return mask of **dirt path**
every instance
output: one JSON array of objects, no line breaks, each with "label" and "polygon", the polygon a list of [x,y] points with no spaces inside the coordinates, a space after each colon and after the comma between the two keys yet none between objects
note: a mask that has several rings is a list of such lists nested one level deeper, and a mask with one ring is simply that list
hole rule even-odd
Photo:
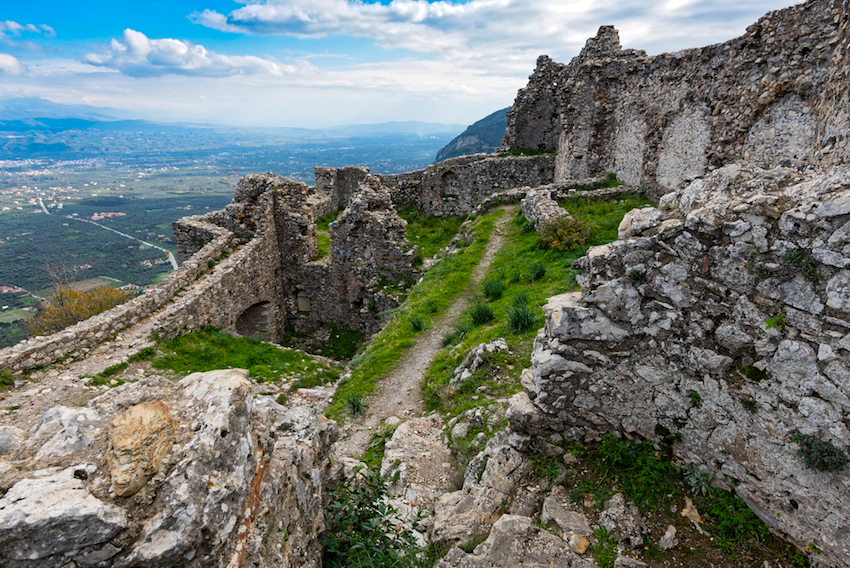
[{"label": "dirt path", "polygon": [[338,456],[359,457],[363,454],[373,431],[382,421],[391,416],[396,416],[403,420],[422,415],[424,411],[420,385],[423,377],[437,353],[442,349],[442,338],[467,308],[473,292],[483,281],[496,254],[504,244],[504,228],[511,218],[511,206],[503,206],[505,213],[497,220],[481,260],[472,272],[468,288],[456,298],[439,319],[419,337],[415,345],[407,351],[402,361],[381,384],[378,391],[366,400],[367,407],[365,415],[344,428],[344,437],[335,445],[335,452]]}]

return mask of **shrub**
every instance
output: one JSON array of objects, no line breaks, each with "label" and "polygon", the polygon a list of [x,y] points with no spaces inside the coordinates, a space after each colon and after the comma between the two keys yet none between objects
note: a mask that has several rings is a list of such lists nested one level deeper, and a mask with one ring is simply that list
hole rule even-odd
[{"label": "shrub", "polygon": [[588,218],[580,217],[561,216],[545,220],[538,225],[537,231],[541,239],[540,246],[545,249],[550,249],[565,252],[585,244],[592,236],[596,227],[596,222]]},{"label": "shrub", "polygon": [[701,395],[697,391],[693,390],[688,390],[687,395],[689,399],[692,406],[697,408],[701,406]]},{"label": "shrub", "polygon": [[395,567],[424,565],[424,551],[417,546],[416,538],[413,532],[419,528],[415,521],[410,528],[405,528],[395,508],[387,502],[387,492],[383,479],[374,471],[349,483],[344,483],[332,493],[326,530],[322,539],[324,566],[331,568],[354,567]]},{"label": "shrub", "polygon": [[808,435],[797,431],[792,438],[800,447],[798,453],[809,467],[823,471],[842,469],[847,460],[843,450],[834,446],[831,442],[824,440],[820,437],[820,432],[816,435]]},{"label": "shrub", "polygon": [[483,282],[483,287],[484,293],[488,300],[493,301],[500,299],[505,289],[505,285],[501,278],[489,278]]},{"label": "shrub", "polygon": [[10,388],[14,386],[15,379],[11,371],[7,369],[0,369],[0,390]]},{"label": "shrub", "polygon": [[695,465],[687,465],[682,468],[683,478],[690,487],[693,495],[701,494],[704,496],[712,489],[710,484],[713,479],[713,474],[709,471],[700,469]]},{"label": "shrub", "polygon": [[351,416],[355,418],[364,414],[365,412],[365,406],[361,398],[357,395],[352,393],[345,399],[345,404]]},{"label": "shrub", "polygon": [[469,313],[470,319],[475,326],[482,325],[490,322],[495,319],[495,314],[490,306],[483,304],[476,304],[470,309]]},{"label": "shrub", "polygon": [[53,333],[124,303],[134,297],[132,292],[106,286],[102,286],[89,291],[80,292],[68,286],[57,286],[55,295],[49,299],[41,302],[39,312],[30,320],[27,326],[30,336],[47,335]]}]

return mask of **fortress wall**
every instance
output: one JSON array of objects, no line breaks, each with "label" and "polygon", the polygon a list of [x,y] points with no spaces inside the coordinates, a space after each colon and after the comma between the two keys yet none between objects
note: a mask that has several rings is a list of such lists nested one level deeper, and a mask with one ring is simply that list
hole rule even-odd
[{"label": "fortress wall", "polygon": [[192,285],[198,276],[206,270],[208,261],[217,258],[234,247],[235,239],[231,233],[218,227],[210,226],[202,229],[197,221],[188,221],[211,235],[218,235],[187,260],[163,283],[128,302],[49,336],[41,336],[26,340],[14,346],[0,350],[0,367],[17,371],[50,364],[74,352],[98,343],[145,318],[157,309],[171,300],[179,290]]},{"label": "fortress wall", "polygon": [[551,183],[554,179],[554,157],[545,155],[517,157],[499,157],[478,154],[450,159],[412,173],[381,176],[382,182],[389,187],[393,197],[393,203],[398,207],[413,205],[426,214],[439,216],[464,215],[470,213],[477,204],[494,193],[518,187],[535,187]]},{"label": "fortress wall", "polygon": [[770,13],[748,28],[745,35],[722,44],[647,57],[644,51],[621,49],[616,29],[606,25],[567,66],[542,55],[527,87],[520,91],[507,117],[508,126],[501,150],[527,148],[557,151],[556,181],[567,178],[582,179],[612,170],[628,184],[653,186],[660,195],[706,173],[742,158],[764,166],[792,160],[815,164],[838,163],[835,156],[847,153],[847,13],[845,0],[811,0],[803,4]]},{"label": "fortress wall", "polygon": [[264,234],[243,245],[187,290],[178,296],[163,312],[152,319],[152,329],[162,337],[169,339],[186,332],[197,331],[209,325],[228,331],[236,331],[238,318],[251,307],[262,302],[269,302],[266,331],[256,330],[267,339],[274,341],[283,333],[283,316],[278,308],[278,299],[281,293],[281,268],[276,260],[278,256],[275,234],[273,230],[268,234]]}]

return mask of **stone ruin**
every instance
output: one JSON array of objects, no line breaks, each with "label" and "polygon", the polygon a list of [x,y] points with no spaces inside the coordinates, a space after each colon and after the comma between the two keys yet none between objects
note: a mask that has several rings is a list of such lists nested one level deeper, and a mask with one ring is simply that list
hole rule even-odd
[{"label": "stone ruin", "polygon": [[[521,392],[510,400],[507,429],[495,435],[467,469],[463,490],[438,498],[433,526],[433,541],[452,542],[477,530],[492,530],[487,541],[469,554],[455,548],[440,566],[491,566],[509,562],[544,562],[550,551],[572,566],[591,566],[578,545],[534,528],[520,480],[530,467],[522,452],[556,452],[552,436],[590,441],[607,432],[669,444],[677,462],[709,470],[716,484],[735,492],[777,533],[804,550],[810,542],[820,551],[809,558],[817,566],[850,566],[850,489],[845,472],[811,470],[802,460],[794,434],[816,435],[845,450],[850,446],[850,104],[850,11],[847,0],[814,0],[766,15],[741,37],[722,44],[653,57],[619,47],[616,29],[605,27],[568,66],[543,58],[510,112],[502,150],[543,149],[554,154],[517,158],[483,155],[455,158],[409,174],[378,176],[361,167],[317,168],[314,187],[269,174],[243,177],[231,204],[219,211],[174,223],[182,266],[169,280],[131,302],[61,332],[0,351],[0,367],[20,370],[48,364],[147,318],[151,329],[166,337],[212,325],[235,332],[276,338],[284,331],[333,324],[372,333],[382,325],[380,313],[399,305],[385,283],[416,279],[415,250],[395,209],[409,205],[433,215],[477,214],[494,203],[523,200],[522,212],[535,223],[558,214],[553,203],[574,191],[574,183],[608,171],[658,197],[658,206],[628,213],[615,243],[593,248],[579,262],[581,292],[550,297]],[[154,376],[118,387],[78,409],[55,408],[44,415],[34,431],[0,430],[0,555],[4,566],[318,566],[326,491],[344,474],[325,458],[337,428],[309,411],[283,408],[264,398],[252,399],[242,371],[190,375],[176,384]],[[636,539],[641,525],[626,503],[614,498],[603,512]],[[317,259],[316,218],[343,209],[330,228],[331,254]],[[542,505],[548,522],[587,533],[550,495]]]},{"label": "stone ruin", "polygon": [[521,90],[507,116],[507,131],[500,150],[537,149],[557,152],[555,182],[570,178],[582,179],[610,171],[630,185],[647,185],[658,196],[740,158],[756,164],[775,166],[787,161],[826,166],[844,163],[850,158],[850,108],[847,85],[849,66],[847,28],[848,6],[847,0],[810,0],[802,4],[769,13],[747,29],[747,34],[724,43],[650,57],[642,50],[621,49],[617,30],[604,25],[569,64],[556,63],[547,56],[541,56],[527,86]]},{"label": "stone ruin", "polygon": [[[301,331],[331,325],[372,334],[385,323],[388,312],[399,306],[400,289],[414,282],[420,276],[413,265],[417,248],[405,239],[406,222],[397,215],[396,208],[412,206],[435,216],[467,215],[499,189],[552,183],[554,172],[554,156],[523,157],[479,155],[448,160],[408,174],[377,176],[364,167],[316,168],[316,186],[311,186],[272,174],[253,174],[240,179],[232,202],[222,210],[181,219],[172,225],[181,267],[164,282],[131,301],[50,336],[30,339],[0,351],[0,367],[17,371],[43,366],[79,352],[151,316],[150,327],[163,338],[211,326],[245,335],[258,335],[275,341],[288,331]],[[330,227],[331,248],[328,257],[318,258],[316,219],[343,210]]]}]

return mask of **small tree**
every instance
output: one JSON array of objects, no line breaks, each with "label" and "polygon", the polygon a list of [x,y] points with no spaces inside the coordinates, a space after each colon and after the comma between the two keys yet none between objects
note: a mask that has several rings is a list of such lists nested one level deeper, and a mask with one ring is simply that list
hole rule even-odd
[{"label": "small tree", "polygon": [[53,333],[124,303],[133,297],[132,292],[106,286],[102,286],[89,291],[77,291],[66,284],[54,282],[54,295],[50,298],[39,303],[39,312],[27,323],[27,329],[30,336],[46,335]]}]

